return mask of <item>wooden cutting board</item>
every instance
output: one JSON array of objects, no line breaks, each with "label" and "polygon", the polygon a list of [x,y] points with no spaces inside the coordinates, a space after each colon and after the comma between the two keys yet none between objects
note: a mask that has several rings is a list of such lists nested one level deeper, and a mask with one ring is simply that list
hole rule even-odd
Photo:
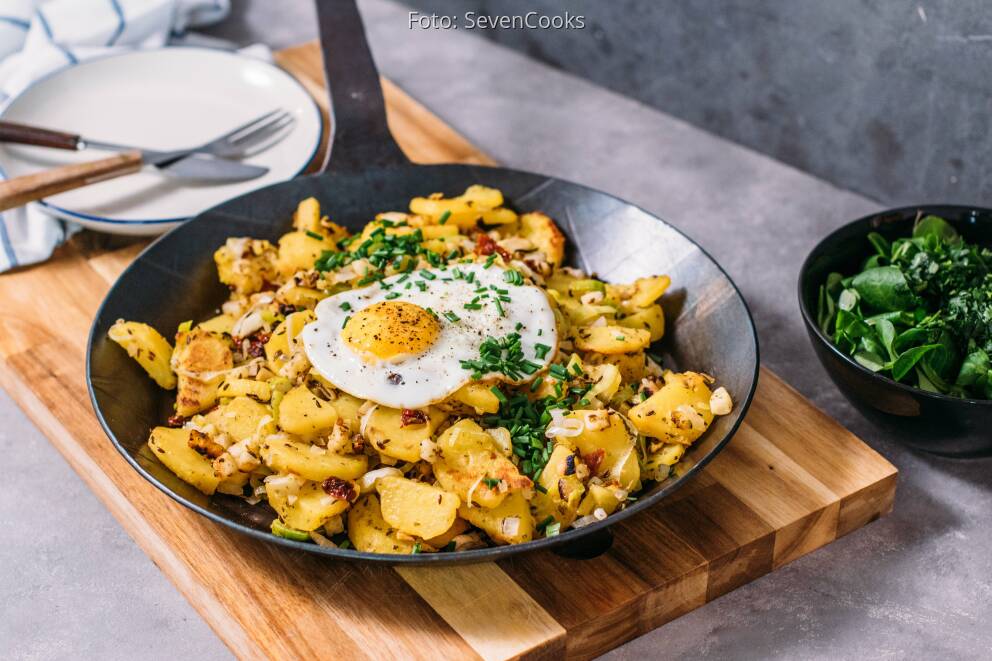
[{"label": "wooden cutting board", "polygon": [[[754,402],[741,431],[699,477],[657,507],[617,526],[613,549],[593,561],[567,560],[551,553],[532,554],[497,563],[459,567],[394,569],[328,561],[245,538],[183,508],[148,484],[119,456],[93,416],[84,381],[84,349],[91,320],[109,285],[144,245],[83,233],[46,264],[0,276],[0,296],[6,311],[0,319],[0,382],[136,540],[239,658],[439,658],[590,657],[609,650],[872,521],[892,509],[897,471],[891,464],[764,369]],[[408,155],[420,162],[490,162],[486,157],[420,105],[386,81],[385,88],[391,128]],[[299,77],[326,109],[319,50],[310,44],[281,52],[278,62]]]}]

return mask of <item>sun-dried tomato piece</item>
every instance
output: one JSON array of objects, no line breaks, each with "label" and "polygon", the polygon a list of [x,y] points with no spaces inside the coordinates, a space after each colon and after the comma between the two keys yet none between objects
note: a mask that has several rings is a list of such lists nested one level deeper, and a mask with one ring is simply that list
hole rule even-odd
[{"label": "sun-dried tomato piece", "polygon": [[249,345],[247,351],[248,355],[254,358],[259,358],[264,356],[264,345],[270,340],[270,334],[264,333],[259,331],[250,336],[249,337]]},{"label": "sun-dried tomato piece", "polygon": [[413,424],[425,424],[427,421],[427,416],[423,411],[405,408],[401,412],[401,428]]},{"label": "sun-dried tomato piece", "polygon": [[332,497],[339,500],[352,501],[357,498],[358,495],[354,485],[350,482],[336,477],[329,477],[321,483],[322,490]]}]

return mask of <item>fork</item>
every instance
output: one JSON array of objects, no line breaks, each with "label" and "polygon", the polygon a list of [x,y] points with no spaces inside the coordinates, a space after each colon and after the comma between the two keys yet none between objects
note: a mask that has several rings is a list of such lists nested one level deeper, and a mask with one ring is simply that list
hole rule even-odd
[{"label": "fork", "polygon": [[[66,165],[0,182],[0,212],[56,194],[136,172],[146,163],[163,169],[195,153],[204,153],[219,157],[248,155],[268,146],[281,137],[282,132],[296,120],[286,111],[272,111],[192,149],[169,151],[141,150],[111,143],[91,142],[82,144],[104,149],[122,151],[110,157],[94,161]],[[62,138],[59,147],[69,149],[79,149],[81,137],[61,133]],[[48,135],[40,136],[36,130],[32,136],[22,136],[20,141],[38,145],[45,139],[45,146],[53,146]],[[72,138],[72,147],[68,138]]]},{"label": "fork", "polygon": [[[100,150],[122,152],[139,150],[148,155],[163,155],[168,154],[177,159],[193,153],[210,155],[222,158],[242,158],[259,152],[258,146],[267,139],[276,137],[295,122],[295,118],[289,111],[278,109],[264,114],[210,141],[196,147],[169,152],[94,140],[79,135],[10,122],[0,121],[0,142],[16,143],[78,151],[91,148]],[[266,143],[263,148],[270,145]]]}]

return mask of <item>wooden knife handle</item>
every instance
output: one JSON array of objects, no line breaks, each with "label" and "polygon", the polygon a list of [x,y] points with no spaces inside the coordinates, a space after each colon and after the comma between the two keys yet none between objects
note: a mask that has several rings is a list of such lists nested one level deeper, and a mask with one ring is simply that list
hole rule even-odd
[{"label": "wooden knife handle", "polygon": [[77,150],[81,136],[73,134],[4,121],[0,121],[0,142],[16,143],[71,150]]},{"label": "wooden knife handle", "polygon": [[96,182],[136,172],[142,167],[141,151],[133,150],[95,161],[68,165],[0,182],[0,211],[8,210],[51,195],[83,187]]}]

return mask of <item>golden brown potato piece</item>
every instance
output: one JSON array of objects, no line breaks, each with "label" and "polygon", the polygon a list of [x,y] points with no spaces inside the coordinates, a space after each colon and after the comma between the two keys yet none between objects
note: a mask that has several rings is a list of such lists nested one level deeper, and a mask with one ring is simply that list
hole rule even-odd
[{"label": "golden brown potato piece", "polygon": [[275,248],[267,241],[245,238],[231,238],[213,254],[220,281],[230,287],[239,294],[246,295],[260,291],[266,283],[274,281],[276,276],[275,262],[276,254]]},{"label": "golden brown potato piece", "polygon": [[665,374],[665,385],[646,400],[631,408],[629,415],[630,419],[640,432],[665,442],[689,445],[705,432],[714,417],[710,409],[710,398],[712,394],[707,384],[707,378],[698,373],[692,372],[678,373],[670,372]]},{"label": "golden brown potato piece", "polygon": [[550,217],[541,212],[523,213],[519,218],[521,233],[523,237],[529,239],[545,256],[549,263],[556,266],[560,265],[564,258],[565,237]]},{"label": "golden brown potato piece", "polygon": [[265,482],[266,495],[269,503],[276,511],[282,521],[291,528],[306,531],[316,530],[330,519],[348,509],[352,499],[358,496],[358,487],[354,483],[344,482],[348,498],[338,498],[326,492],[321,483],[302,480],[294,476],[280,476]]},{"label": "golden brown potato piece", "polygon": [[[508,493],[531,487],[532,483],[530,479],[520,474],[517,468],[503,453],[495,439],[470,419],[462,419],[447,429],[438,440],[438,451],[442,459],[434,463],[434,473],[439,483],[445,490],[457,495],[463,503],[472,502],[487,508],[496,507],[505,499]],[[499,482],[506,482],[506,491],[500,489]]]},{"label": "golden brown potato piece", "polygon": [[498,506],[491,508],[475,506],[469,507],[464,503],[459,509],[459,515],[487,533],[491,539],[502,544],[516,544],[533,540],[534,520],[528,502],[521,493],[513,493],[506,497]]},{"label": "golden brown potato piece", "polygon": [[207,495],[212,495],[221,481],[215,472],[210,458],[198,452],[190,446],[191,430],[157,427],[152,430],[148,443],[155,456],[182,480],[192,485]]},{"label": "golden brown potato piece", "polygon": [[376,553],[401,554],[408,554],[413,551],[414,543],[413,539],[400,539],[397,535],[397,531],[393,528],[383,519],[378,497],[374,494],[369,494],[361,498],[348,512],[348,536],[353,546],[360,551]]},{"label": "golden brown potato piece", "polygon": [[624,421],[617,413],[601,410],[579,410],[569,413],[567,417],[583,421],[583,430],[579,435],[571,439],[592,471],[593,475],[607,477],[619,483],[621,488],[631,490],[639,483],[640,473],[637,452],[635,448],[636,439],[630,434]]},{"label": "golden brown potato piece", "polygon": [[142,323],[119,320],[108,330],[108,337],[127,351],[128,355],[139,363],[156,383],[164,389],[170,390],[176,387],[177,379],[170,366],[173,349],[170,343],[152,327]]},{"label": "golden brown potato piece", "polygon": [[591,351],[607,355],[626,354],[642,350],[650,344],[650,338],[651,334],[648,330],[611,325],[603,326],[588,326],[578,329],[575,342],[578,349],[585,351]]},{"label": "golden brown potato piece", "polygon": [[210,407],[216,402],[218,386],[224,377],[224,372],[233,367],[233,356],[229,343],[220,335],[195,327],[192,331],[179,334],[172,362],[178,375],[178,391],[176,401],[176,411],[178,415],[186,417]]},{"label": "golden brown potato piece", "polygon": [[383,455],[404,461],[414,462],[421,459],[421,446],[424,441],[429,440],[439,425],[447,418],[447,414],[432,406],[416,413],[422,414],[415,418],[408,413],[405,418],[401,410],[380,406],[368,414],[365,435],[376,449]]},{"label": "golden brown potato piece", "polygon": [[460,501],[458,497],[437,487],[401,477],[384,477],[377,480],[376,487],[380,496],[380,506],[383,519],[393,527],[406,534],[428,539],[445,533],[454,523]]},{"label": "golden brown potato piece", "polygon": [[278,473],[293,473],[310,480],[319,481],[332,477],[349,480],[357,479],[366,473],[368,468],[368,461],[366,455],[339,455],[321,447],[284,438],[272,437],[261,446],[261,458],[269,468]]},{"label": "golden brown potato piece", "polygon": [[550,457],[538,480],[543,489],[536,491],[532,500],[536,516],[540,521],[550,515],[565,529],[575,520],[577,509],[585,492],[584,484],[578,473],[579,467],[583,465],[581,457],[567,446],[558,443],[554,448]]},{"label": "golden brown potato piece", "polygon": [[279,406],[279,415],[278,424],[285,431],[305,437],[310,438],[331,430],[334,426],[338,417],[337,411],[331,402],[322,400],[317,397],[304,385],[293,387],[281,400]]}]

